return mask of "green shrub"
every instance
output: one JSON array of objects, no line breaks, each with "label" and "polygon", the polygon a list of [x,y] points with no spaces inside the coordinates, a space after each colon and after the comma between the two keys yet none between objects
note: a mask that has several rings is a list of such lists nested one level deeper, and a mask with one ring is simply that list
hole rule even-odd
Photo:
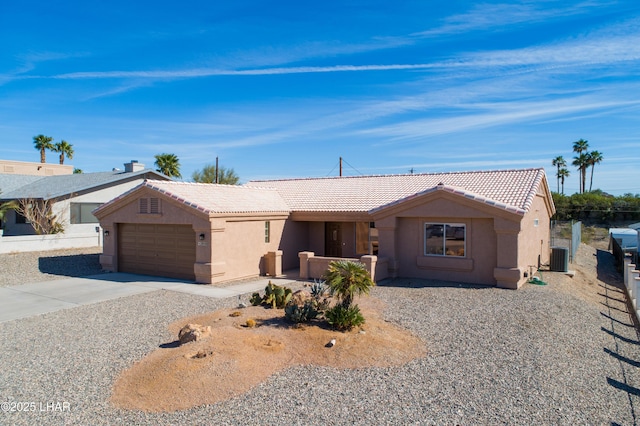
[{"label": "green shrub", "polygon": [[333,307],[325,311],[324,314],[326,321],[335,329],[341,331],[347,331],[364,324],[365,320],[357,305],[351,305],[347,308],[342,304],[338,304]]},{"label": "green shrub", "polygon": [[285,308],[285,318],[290,321],[295,323],[299,323],[308,322],[318,317],[319,313],[315,308],[313,301],[308,301],[302,306],[297,305],[292,303],[288,304]]}]

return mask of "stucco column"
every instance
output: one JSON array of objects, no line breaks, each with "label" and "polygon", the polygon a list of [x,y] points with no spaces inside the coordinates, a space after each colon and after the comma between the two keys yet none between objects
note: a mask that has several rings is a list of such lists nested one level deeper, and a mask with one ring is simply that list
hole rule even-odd
[{"label": "stucco column", "polygon": [[376,277],[376,272],[377,256],[373,255],[365,255],[360,258],[360,262],[364,264],[366,268],[369,272],[371,278],[375,283]]},{"label": "stucco column", "polygon": [[623,282],[624,282],[626,286],[628,281],[629,265],[631,264],[631,258],[629,255],[625,255],[624,259],[623,260]]},{"label": "stucco column", "polygon": [[298,254],[300,261],[300,279],[308,280],[310,276],[309,271],[309,259],[315,256],[314,252],[305,251]]},{"label": "stucco column", "polygon": [[634,269],[630,272],[629,277],[630,277],[629,293],[633,308],[636,309],[637,307],[637,299],[638,295],[637,290],[637,284],[640,277],[640,271]]},{"label": "stucco column", "polygon": [[[226,223],[225,219],[219,219],[213,218],[207,228],[194,228],[195,233],[196,255],[196,262],[194,265],[194,270],[197,283],[207,283],[211,284],[222,281],[226,270],[226,266],[224,248],[224,235]],[[204,238],[200,239],[203,234]]]},{"label": "stucco column", "polygon": [[103,238],[103,253],[99,256],[99,261],[103,270],[108,271],[115,272],[117,267],[117,261],[115,249],[117,244],[116,228],[112,222],[108,223],[101,223]]},{"label": "stucco column", "polygon": [[270,276],[274,277],[282,275],[282,260],[283,250],[277,250],[269,252],[265,255],[267,265],[266,266],[266,274]]},{"label": "stucco column", "polygon": [[383,257],[388,259],[388,276],[392,278],[398,277],[399,271],[399,263],[397,253],[396,235],[397,221],[396,217],[388,217],[380,220],[376,220],[375,224],[378,231],[378,257]]},{"label": "stucco column", "polygon": [[523,271],[519,268],[518,261],[518,235],[520,231],[520,224],[518,223],[499,218],[494,218],[494,230],[496,234],[497,246],[497,251],[496,255],[497,263],[496,268],[494,268],[494,276],[498,287],[503,288],[517,289],[523,283]]},{"label": "stucco column", "polygon": [[635,299],[637,295],[633,288],[634,284],[634,272],[636,269],[636,265],[632,261],[631,256],[626,256],[623,260],[623,272],[624,278],[623,278],[625,286],[626,287],[631,298]]},{"label": "stucco column", "polygon": [[[636,294],[639,294],[636,292],[640,290],[640,278],[637,277],[633,280],[635,281],[634,286],[635,284]],[[634,304],[634,308],[636,313],[636,317],[639,321],[640,319],[640,311],[638,310],[639,306],[637,304],[637,298],[636,300],[636,304]]]}]

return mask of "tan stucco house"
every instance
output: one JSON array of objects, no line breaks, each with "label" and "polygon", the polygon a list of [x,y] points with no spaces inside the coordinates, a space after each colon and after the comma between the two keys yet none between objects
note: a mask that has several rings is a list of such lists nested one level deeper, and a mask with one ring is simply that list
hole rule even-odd
[{"label": "tan stucco house", "polygon": [[363,261],[378,281],[387,277],[415,277],[517,288],[526,281],[529,270],[549,261],[549,224],[555,210],[543,168],[518,170],[253,181],[241,186],[173,182],[148,180],[93,212],[104,229],[104,251],[100,261],[106,270],[130,272],[181,278],[203,283],[217,283],[264,274],[277,275],[284,270],[300,269],[302,278],[317,278],[330,259],[353,258]]}]

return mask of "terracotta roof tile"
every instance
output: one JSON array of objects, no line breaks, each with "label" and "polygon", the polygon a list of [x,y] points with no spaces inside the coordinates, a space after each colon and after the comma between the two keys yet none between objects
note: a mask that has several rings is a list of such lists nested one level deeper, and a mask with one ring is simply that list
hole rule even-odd
[{"label": "terracotta roof tile", "polygon": [[96,211],[104,209],[108,205],[112,205],[132,192],[137,190],[141,187],[146,187],[159,192],[191,208],[207,213],[289,213],[289,208],[282,198],[275,189],[263,188],[256,188],[234,185],[222,185],[184,182],[147,180],[139,185],[96,209]]},{"label": "terracotta roof tile", "polygon": [[259,181],[251,181],[244,187],[263,188],[276,188],[289,207],[291,211],[323,211],[332,212],[373,211],[434,189],[444,190],[523,215],[530,207],[544,177],[544,169],[531,169],[461,172],[442,173],[346,177],[296,179]]},{"label": "terracotta roof tile", "polygon": [[288,213],[290,209],[275,189],[263,188],[256,188],[234,185],[224,185],[184,182],[175,182],[148,180],[142,185],[160,192],[181,203],[207,213],[242,213],[279,212]]}]

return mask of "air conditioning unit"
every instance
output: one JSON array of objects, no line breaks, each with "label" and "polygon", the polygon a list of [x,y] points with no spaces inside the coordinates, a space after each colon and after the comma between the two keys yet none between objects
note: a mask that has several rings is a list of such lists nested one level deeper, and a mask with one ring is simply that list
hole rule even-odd
[{"label": "air conditioning unit", "polygon": [[552,247],[551,250],[550,270],[557,272],[568,272],[569,254],[569,249],[564,247]]}]

